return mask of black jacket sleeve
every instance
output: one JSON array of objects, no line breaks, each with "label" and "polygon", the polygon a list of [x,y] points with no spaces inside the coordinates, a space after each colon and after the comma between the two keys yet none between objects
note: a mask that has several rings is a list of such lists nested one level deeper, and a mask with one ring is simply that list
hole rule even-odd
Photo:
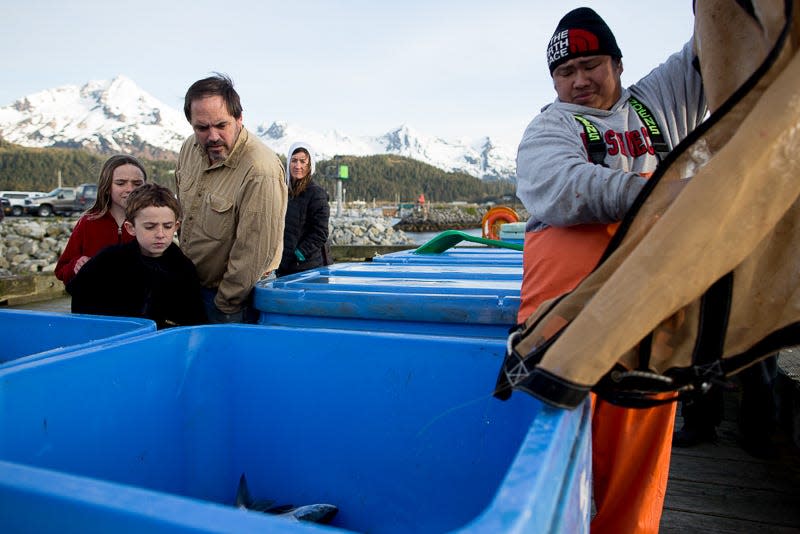
[{"label": "black jacket sleeve", "polygon": [[[323,257],[323,250],[328,238],[329,211],[328,196],[326,190],[312,181],[305,191],[298,196],[289,198],[285,220],[284,247],[282,258],[277,274],[281,276],[315,268],[324,264]],[[301,261],[295,256],[295,250],[299,250],[305,259]]]},{"label": "black jacket sleeve", "polygon": [[71,309],[72,313],[88,314],[103,314],[102,295],[103,291],[108,289],[104,280],[100,280],[103,275],[103,258],[98,254],[85,263],[75,276],[66,284],[66,290],[71,296]]},{"label": "black jacket sleeve", "polygon": [[321,254],[322,249],[327,241],[329,233],[329,219],[330,211],[327,192],[321,187],[313,183],[309,192],[311,196],[308,204],[304,228],[296,247],[308,259],[318,254]]}]

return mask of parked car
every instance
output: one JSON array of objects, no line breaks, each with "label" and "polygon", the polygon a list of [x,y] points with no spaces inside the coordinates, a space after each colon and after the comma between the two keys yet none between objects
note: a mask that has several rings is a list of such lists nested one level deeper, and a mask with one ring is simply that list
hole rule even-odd
[{"label": "parked car", "polygon": [[53,190],[41,197],[25,199],[25,213],[32,215],[37,215],[47,217],[56,214],[71,213],[75,200],[75,188],[61,187]]},{"label": "parked car", "polygon": [[7,209],[4,204],[4,210],[6,215],[22,216],[25,212],[25,199],[46,195],[42,192],[20,191],[0,191],[0,198],[4,198],[8,200]]},{"label": "parked car", "polygon": [[76,205],[79,209],[76,211],[82,212],[91,207],[94,203],[97,197],[97,183],[90,183],[88,184],[81,184],[76,189]]},{"label": "parked car", "polygon": [[95,201],[97,194],[97,184],[82,184],[74,188],[63,187],[55,189],[42,197],[25,199],[25,213],[46,217],[53,215],[69,215],[82,212],[89,208]]}]

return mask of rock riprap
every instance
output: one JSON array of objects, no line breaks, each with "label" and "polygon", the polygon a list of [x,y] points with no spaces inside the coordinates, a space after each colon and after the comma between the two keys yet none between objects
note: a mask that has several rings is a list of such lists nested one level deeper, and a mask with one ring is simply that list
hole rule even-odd
[{"label": "rock riprap", "polygon": [[[0,224],[0,276],[8,276],[41,272],[52,272],[59,257],[66,245],[77,218],[59,218],[51,219],[6,217]],[[399,245],[414,244],[414,240],[403,232],[394,229],[390,218],[365,215],[330,218],[331,241],[333,245]]]}]

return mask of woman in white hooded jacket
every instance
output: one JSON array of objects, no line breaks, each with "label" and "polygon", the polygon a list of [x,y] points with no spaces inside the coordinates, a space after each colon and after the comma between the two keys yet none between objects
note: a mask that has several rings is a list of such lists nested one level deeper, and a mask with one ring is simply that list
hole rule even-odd
[{"label": "woman in white hooded jacket", "polygon": [[284,245],[282,260],[276,274],[282,276],[315,268],[329,263],[326,256],[326,247],[329,231],[328,225],[330,212],[327,193],[324,188],[315,183],[312,178],[315,168],[313,151],[307,143],[297,142],[290,147],[287,156],[287,168],[286,173],[288,189],[288,200],[285,218]]}]

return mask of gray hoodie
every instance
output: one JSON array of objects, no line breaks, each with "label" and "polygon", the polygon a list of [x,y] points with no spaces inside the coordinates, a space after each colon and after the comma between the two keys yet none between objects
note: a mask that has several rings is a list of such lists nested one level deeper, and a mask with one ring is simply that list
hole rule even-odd
[{"label": "gray hoodie", "polygon": [[[682,49],[635,84],[623,90],[620,99],[608,111],[563,102],[558,100],[544,108],[527,127],[518,149],[517,162],[517,194],[530,215],[526,231],[537,231],[550,226],[565,226],[594,223],[611,223],[621,220],[644,185],[645,180],[640,174],[650,175],[659,163],[657,155],[641,149],[652,143],[642,122],[628,100],[632,95],[644,103],[654,116],[671,150],[703,120],[707,110],[700,75],[692,65],[694,55],[690,41]],[[604,167],[590,162],[582,137],[585,128],[574,118],[577,113],[593,123],[604,137],[607,149]]]}]

